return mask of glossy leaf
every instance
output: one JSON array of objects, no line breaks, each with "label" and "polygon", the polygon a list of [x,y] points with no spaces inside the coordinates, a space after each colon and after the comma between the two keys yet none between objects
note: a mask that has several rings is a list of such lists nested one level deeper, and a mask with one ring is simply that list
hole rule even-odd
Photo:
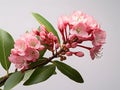
[{"label": "glossy leaf", "polygon": [[7,32],[1,29],[0,30],[0,61],[3,68],[7,71],[8,70],[10,66],[10,61],[9,63],[8,56],[10,55],[11,49],[12,49],[14,45],[14,41],[11,35]]},{"label": "glossy leaf", "polygon": [[47,31],[50,32],[51,32],[58,37],[59,43],[60,41],[59,37],[56,31],[50,22],[44,18],[44,17],[37,13],[32,13],[33,15],[39,23],[45,26]]},{"label": "glossy leaf", "polygon": [[55,71],[55,65],[46,65],[48,66],[39,67],[35,70],[28,80],[23,84],[25,85],[29,85],[36,84],[42,82],[46,80],[51,76],[52,76]]},{"label": "glossy leaf", "polygon": [[40,54],[39,60],[40,59],[44,56],[44,55],[47,50],[45,49],[39,52]]},{"label": "glossy leaf", "polygon": [[70,66],[67,65],[67,64],[57,61],[55,61],[53,62],[62,73],[68,77],[76,82],[81,83],[83,83],[84,82],[82,77],[79,72]]},{"label": "glossy leaf", "polygon": [[34,70],[35,69],[26,71],[24,77],[22,81],[24,81],[28,80],[34,71]]},{"label": "glossy leaf", "polygon": [[20,80],[21,82],[24,76],[24,73],[23,73],[19,71],[20,72],[16,72],[11,75],[7,80],[5,83],[4,88],[4,90],[10,90],[19,83],[20,83]]}]

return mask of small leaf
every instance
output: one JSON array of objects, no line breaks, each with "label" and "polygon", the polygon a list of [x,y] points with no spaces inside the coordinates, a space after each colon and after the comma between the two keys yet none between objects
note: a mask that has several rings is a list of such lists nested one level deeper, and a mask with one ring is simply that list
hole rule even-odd
[{"label": "small leaf", "polygon": [[25,85],[29,85],[36,84],[42,82],[46,80],[51,76],[52,76],[55,71],[55,65],[46,65],[48,66],[39,67],[35,70],[28,80],[23,84]]},{"label": "small leaf", "polygon": [[4,88],[4,90],[10,90],[11,89],[19,83],[20,83],[20,80],[21,82],[24,76],[24,73],[23,73],[19,71],[20,72],[16,72],[14,73],[9,77],[5,83]]},{"label": "small leaf", "polygon": [[40,60],[42,58],[47,50],[45,49],[39,52],[40,54]]},{"label": "small leaf", "polygon": [[12,49],[14,45],[14,41],[11,35],[7,32],[1,29],[0,30],[0,61],[3,68],[4,68],[7,72],[10,66],[10,63],[8,59],[9,54],[10,56],[11,49]]},{"label": "small leaf", "polygon": [[84,82],[83,79],[78,71],[64,63],[57,61],[55,61],[53,62],[62,73],[71,79],[79,83],[83,83]]},{"label": "small leaf", "polygon": [[44,18],[44,17],[37,13],[32,13],[33,15],[39,23],[45,26],[47,31],[50,32],[51,32],[58,37],[59,42],[60,44],[60,40],[58,35],[56,31],[50,22]]}]

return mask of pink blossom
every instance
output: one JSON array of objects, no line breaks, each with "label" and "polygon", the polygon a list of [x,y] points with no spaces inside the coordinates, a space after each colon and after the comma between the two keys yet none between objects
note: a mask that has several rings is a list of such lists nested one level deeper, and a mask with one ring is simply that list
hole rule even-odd
[{"label": "pink blossom", "polygon": [[100,26],[92,16],[88,16],[88,14],[86,20],[87,18],[86,23],[88,26],[88,28],[93,30],[101,28],[100,27]]},{"label": "pink blossom", "polygon": [[25,55],[25,53],[24,53],[27,47],[26,42],[24,39],[20,39],[16,40],[16,41],[14,45],[14,50],[12,50],[15,54],[15,52],[19,55]]},{"label": "pink blossom", "polygon": [[75,11],[75,13],[74,11],[70,17],[69,21],[69,25],[73,26],[78,24],[79,23],[85,23],[86,21],[86,14],[80,11]]},{"label": "pink blossom", "polygon": [[35,62],[39,57],[39,53],[36,49],[32,48],[27,48],[25,52],[26,53],[25,58],[25,60]]},{"label": "pink blossom", "polygon": [[28,66],[27,63],[24,59],[24,56],[20,56],[12,54],[8,57],[9,59],[9,61],[15,64],[16,68],[23,68],[21,69],[26,68],[27,70]]},{"label": "pink blossom", "polygon": [[34,62],[39,58],[39,51],[40,51],[44,49],[44,47],[36,36],[37,36],[33,31],[32,32],[28,32],[23,35],[17,40],[15,42],[14,47],[11,51],[11,55],[9,57],[10,62],[14,63],[17,69],[18,68],[24,69],[28,67],[29,63]]},{"label": "pink blossom", "polygon": [[43,50],[44,48],[44,46],[40,44],[40,42],[36,37],[31,35],[32,36],[27,37],[27,43],[28,47],[40,50]]},{"label": "pink blossom", "polygon": [[82,23],[79,23],[75,25],[71,28],[70,33],[70,34],[74,34],[78,37],[88,37],[87,26],[86,25]]},{"label": "pink blossom", "polygon": [[93,61],[95,58],[96,56],[97,58],[100,53],[101,47],[101,45],[97,46],[96,46],[90,49],[90,55]]},{"label": "pink blossom", "polygon": [[58,18],[58,29],[62,32],[64,31],[62,30],[66,30],[66,27],[68,23],[68,19],[69,20],[67,16],[62,16]]},{"label": "pink blossom", "polygon": [[96,30],[94,30],[93,33],[93,38],[94,38],[92,42],[92,43],[94,46],[98,46],[104,44],[105,42],[106,36],[106,32],[102,30],[98,29]]}]

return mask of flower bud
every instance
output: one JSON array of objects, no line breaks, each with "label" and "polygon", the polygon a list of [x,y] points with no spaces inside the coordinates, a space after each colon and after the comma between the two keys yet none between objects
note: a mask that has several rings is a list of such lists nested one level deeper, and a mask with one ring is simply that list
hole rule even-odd
[{"label": "flower bud", "polygon": [[74,42],[71,44],[72,48],[75,48],[76,47],[78,43],[76,42]]},{"label": "flower bud", "polygon": [[73,53],[69,51],[65,53],[67,54],[65,55],[69,56],[72,56]]},{"label": "flower bud", "polygon": [[79,52],[75,52],[74,54],[79,57],[83,57],[84,55],[84,53],[80,51]]},{"label": "flower bud", "polygon": [[57,50],[60,46],[60,44],[58,43],[57,44],[56,42],[55,47]]},{"label": "flower bud", "polygon": [[68,48],[70,48],[71,47],[69,43],[67,43],[66,46]]}]

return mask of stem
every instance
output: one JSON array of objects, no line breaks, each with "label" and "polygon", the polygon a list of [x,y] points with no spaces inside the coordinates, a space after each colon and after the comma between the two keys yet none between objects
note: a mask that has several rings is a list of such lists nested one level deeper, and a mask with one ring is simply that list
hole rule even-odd
[{"label": "stem", "polygon": [[86,46],[80,45],[76,45],[83,48],[84,48],[88,50],[92,49],[91,48]]},{"label": "stem", "polygon": [[7,75],[9,75],[9,71],[7,69]]}]

